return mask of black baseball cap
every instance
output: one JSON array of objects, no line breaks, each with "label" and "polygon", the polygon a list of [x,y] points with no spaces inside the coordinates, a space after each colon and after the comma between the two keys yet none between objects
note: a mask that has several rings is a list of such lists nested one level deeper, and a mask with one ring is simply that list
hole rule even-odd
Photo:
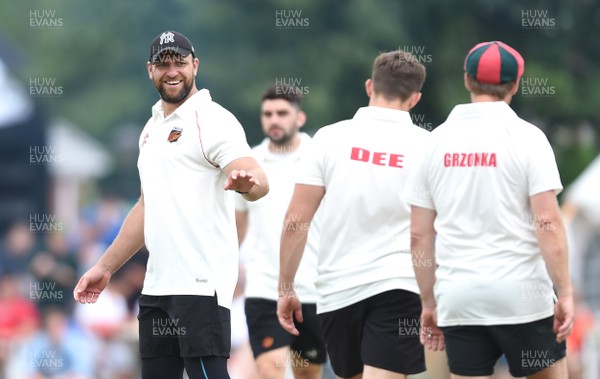
[{"label": "black baseball cap", "polygon": [[168,30],[158,35],[151,44],[150,49],[150,56],[149,60],[151,63],[155,63],[160,55],[165,52],[172,52],[180,55],[184,57],[188,56],[191,53],[195,58],[193,46],[189,39],[179,32]]}]

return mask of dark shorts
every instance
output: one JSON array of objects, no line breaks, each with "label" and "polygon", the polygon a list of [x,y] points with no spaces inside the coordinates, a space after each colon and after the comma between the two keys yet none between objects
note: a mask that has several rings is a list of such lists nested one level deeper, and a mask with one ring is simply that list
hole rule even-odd
[{"label": "dark shorts", "polygon": [[320,314],[319,316],[324,333],[330,360],[335,374],[341,377],[352,377],[364,371],[362,366],[367,365],[403,374],[415,374],[425,371],[424,349],[419,340],[419,330],[421,311],[421,304],[419,295],[403,290],[392,290],[374,296],[341,309]]},{"label": "dark shorts", "polygon": [[521,377],[532,375],[544,369],[552,366],[566,355],[566,343],[556,343],[556,336],[552,329],[553,325],[553,315],[551,317],[529,323],[510,325],[476,326],[454,326],[441,328],[444,334],[449,366],[452,374],[467,376],[487,376],[492,375],[494,366],[501,355],[505,354],[511,375]]},{"label": "dark shorts", "polygon": [[139,345],[141,358],[151,358],[159,356],[200,357],[211,356],[229,357],[231,346],[230,310],[217,304],[217,297],[184,295],[160,296],[141,295],[139,302],[140,307],[138,316],[139,324]]},{"label": "dark shorts", "polygon": [[277,302],[272,300],[257,298],[246,298],[245,303],[245,310],[250,342],[255,358],[265,352],[288,346],[295,352],[312,363],[322,364],[326,362],[327,356],[323,334],[317,317],[315,304],[302,304],[302,310],[304,322],[300,323],[295,321],[296,328],[300,331],[300,336],[294,336],[281,327],[276,313],[277,309]]}]

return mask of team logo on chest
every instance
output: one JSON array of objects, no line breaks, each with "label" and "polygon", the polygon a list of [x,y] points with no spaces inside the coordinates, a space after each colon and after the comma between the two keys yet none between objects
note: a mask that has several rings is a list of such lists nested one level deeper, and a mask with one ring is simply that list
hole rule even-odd
[{"label": "team logo on chest", "polygon": [[168,141],[171,143],[175,142],[181,137],[182,131],[184,129],[177,127],[173,127],[168,136]]}]

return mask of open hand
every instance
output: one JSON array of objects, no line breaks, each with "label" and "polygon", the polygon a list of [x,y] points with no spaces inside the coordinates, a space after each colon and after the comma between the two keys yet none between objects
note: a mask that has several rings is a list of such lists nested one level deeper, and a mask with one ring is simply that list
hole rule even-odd
[{"label": "open hand", "polygon": [[244,170],[232,170],[226,181],[224,185],[224,190],[232,190],[244,193],[250,192],[251,189],[255,186],[260,186],[259,182],[253,175],[253,174]]},{"label": "open hand", "polygon": [[73,292],[75,301],[82,303],[80,304],[92,303],[96,302],[100,294],[106,287],[112,275],[107,271],[102,270],[96,266],[94,266],[83,275],[75,287]]}]

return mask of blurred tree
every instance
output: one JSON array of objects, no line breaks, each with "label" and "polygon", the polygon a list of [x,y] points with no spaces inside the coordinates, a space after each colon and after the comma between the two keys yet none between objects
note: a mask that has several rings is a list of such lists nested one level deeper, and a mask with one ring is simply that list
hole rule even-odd
[{"label": "blurred tree", "polygon": [[[600,96],[595,90],[600,86],[600,47],[594,39],[600,34],[600,8],[594,0],[550,0],[511,2],[465,0],[402,2],[395,0],[299,1],[285,0],[148,0],[143,3],[117,1],[76,3],[59,0],[0,3],[0,26],[29,58],[18,73],[26,83],[33,77],[52,77],[65,88],[61,98],[41,98],[51,115],[65,116],[109,144],[122,125],[131,124],[142,126],[150,115],[150,107],[158,98],[145,70],[149,43],[162,30],[173,28],[189,36],[195,44],[200,63],[197,85],[210,89],[214,98],[234,113],[245,126],[249,141],[254,144],[260,141],[259,110],[261,93],[277,80],[290,80],[304,88],[309,130],[352,116],[358,107],[367,104],[363,83],[370,73],[372,61],[378,52],[404,48],[418,54],[427,66],[428,76],[422,101],[414,110],[428,126],[442,123],[455,104],[469,100],[462,83],[464,55],[476,43],[483,40],[503,40],[523,53],[526,63],[525,77],[542,80],[535,85],[555,88],[553,96],[516,96],[512,104],[517,112],[546,131],[552,143],[556,145],[557,129],[561,124],[574,130],[584,123],[590,124],[597,134],[600,130],[599,116]],[[30,27],[31,11],[52,10],[55,18],[62,18],[62,27],[42,29]],[[588,159],[575,162],[561,154],[561,167],[573,166],[575,173],[581,172]],[[530,20],[552,20],[552,26],[528,28]],[[299,22],[300,26],[284,27],[290,19]],[[598,152],[597,136],[590,153]]]}]

